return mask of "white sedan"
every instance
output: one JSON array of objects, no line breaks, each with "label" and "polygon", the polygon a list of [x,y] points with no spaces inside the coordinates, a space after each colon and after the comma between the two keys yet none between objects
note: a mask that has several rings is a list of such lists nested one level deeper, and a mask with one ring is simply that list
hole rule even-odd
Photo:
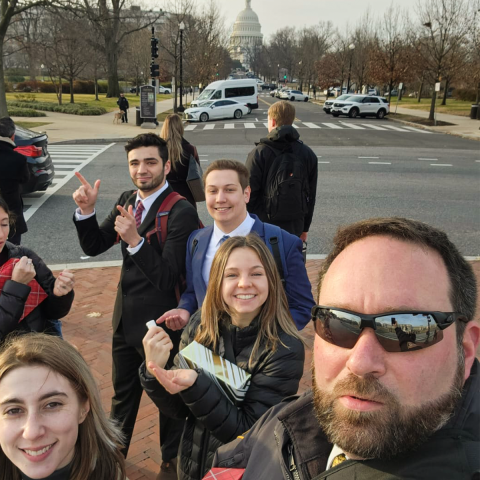
[{"label": "white sedan", "polygon": [[287,91],[282,91],[279,98],[284,99],[288,99],[292,101],[302,101],[307,102],[309,98],[308,96],[297,90],[285,90]]},{"label": "white sedan", "polygon": [[214,101],[207,101],[200,104],[199,106],[186,109],[184,113],[184,119],[190,121],[198,121],[205,122],[209,120],[228,118],[240,119],[244,115],[248,113],[249,109],[247,106],[234,100],[218,100]]}]

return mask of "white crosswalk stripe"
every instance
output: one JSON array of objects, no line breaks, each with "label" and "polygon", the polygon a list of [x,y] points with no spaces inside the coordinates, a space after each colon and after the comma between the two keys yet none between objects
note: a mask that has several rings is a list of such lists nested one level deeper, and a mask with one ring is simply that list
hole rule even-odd
[{"label": "white crosswalk stripe", "polygon": [[[389,132],[394,131],[406,133],[426,133],[430,134],[435,132],[425,130],[417,129],[413,127],[405,126],[396,126],[383,124],[380,126],[372,123],[364,124],[349,122],[344,122],[340,121],[337,123],[326,123],[298,122],[293,124],[294,129],[321,129],[367,130],[371,130]],[[268,123],[257,121],[249,122],[241,121],[243,122],[226,123],[192,124],[184,126],[186,131],[190,131],[201,132],[205,130],[214,130],[221,129],[225,130],[258,129],[268,128]]]},{"label": "white crosswalk stripe", "polygon": [[23,201],[25,206],[24,215],[26,222],[30,219],[46,200],[61,188],[74,176],[75,172],[79,171],[107,149],[114,144],[106,145],[48,145],[48,150],[55,168],[55,177],[51,186],[44,192],[37,192],[23,196]]}]

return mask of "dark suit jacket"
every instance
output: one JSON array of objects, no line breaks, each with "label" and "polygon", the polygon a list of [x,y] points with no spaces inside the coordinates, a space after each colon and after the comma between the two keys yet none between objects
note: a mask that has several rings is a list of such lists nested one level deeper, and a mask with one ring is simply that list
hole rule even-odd
[{"label": "dark suit jacket", "polygon": [[[141,349],[143,338],[147,330],[145,323],[149,320],[156,319],[164,313],[177,305],[175,287],[181,274],[185,275],[185,255],[187,240],[192,231],[198,228],[199,221],[196,210],[185,200],[181,200],[173,207],[168,219],[168,232],[165,244],[160,248],[156,234],[150,236],[151,245],[145,240],[139,251],[131,256],[126,249],[127,244],[121,240],[123,262],[112,321],[114,333],[121,319],[126,342]],[[74,220],[82,249],[88,256],[96,256],[106,251],[116,243],[117,233],[114,229],[115,219],[119,213],[116,207],[134,205],[136,195],[134,191],[127,191],[122,194],[111,212],[99,227],[95,216],[79,221]],[[155,227],[155,216],[162,202],[173,190],[169,186],[153,204],[138,230],[139,234],[143,237]]]},{"label": "dark suit jacket", "polygon": [[27,226],[23,214],[23,203],[21,195],[21,184],[27,182],[29,178],[29,172],[26,157],[14,151],[14,145],[0,140],[0,194],[6,202],[10,210],[16,214],[15,228],[10,230],[10,236],[15,233],[22,234],[27,232]]},{"label": "dark suit jacket", "polygon": [[[302,249],[302,241],[297,237],[282,230],[285,261],[284,269],[285,283],[285,290],[291,314],[299,330],[305,327],[311,318],[311,309],[315,303],[311,291],[311,287],[303,260]],[[207,286],[202,275],[202,270],[207,250],[213,231],[213,226],[208,226],[196,232],[193,232],[188,241],[186,264],[187,278],[187,287],[181,298],[179,307],[187,310],[192,314],[201,306],[205,298]],[[265,241],[264,223],[260,221],[256,215],[250,215],[256,220],[251,231],[256,233]],[[194,237],[199,241],[193,248]]]}]

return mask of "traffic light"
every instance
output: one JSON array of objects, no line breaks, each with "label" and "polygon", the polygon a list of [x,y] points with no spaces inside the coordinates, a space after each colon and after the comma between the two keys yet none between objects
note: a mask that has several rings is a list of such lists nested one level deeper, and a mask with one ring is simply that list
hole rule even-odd
[{"label": "traffic light", "polygon": [[287,75],[284,75],[284,80],[288,79],[287,78]]},{"label": "traffic light", "polygon": [[154,37],[152,37],[151,40],[151,54],[152,58],[158,58],[159,54],[158,53],[159,48],[158,47],[158,39]]},{"label": "traffic light", "polygon": [[151,78],[155,78],[159,76],[159,65],[158,65],[151,63],[150,68],[150,74]]}]

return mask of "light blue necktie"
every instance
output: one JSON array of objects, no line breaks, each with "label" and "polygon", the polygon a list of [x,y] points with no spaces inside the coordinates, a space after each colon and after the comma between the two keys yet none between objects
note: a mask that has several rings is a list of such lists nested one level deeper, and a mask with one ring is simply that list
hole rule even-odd
[{"label": "light blue necktie", "polygon": [[221,246],[226,240],[230,238],[230,236],[228,235],[224,235],[219,241],[218,247],[219,246]]}]

